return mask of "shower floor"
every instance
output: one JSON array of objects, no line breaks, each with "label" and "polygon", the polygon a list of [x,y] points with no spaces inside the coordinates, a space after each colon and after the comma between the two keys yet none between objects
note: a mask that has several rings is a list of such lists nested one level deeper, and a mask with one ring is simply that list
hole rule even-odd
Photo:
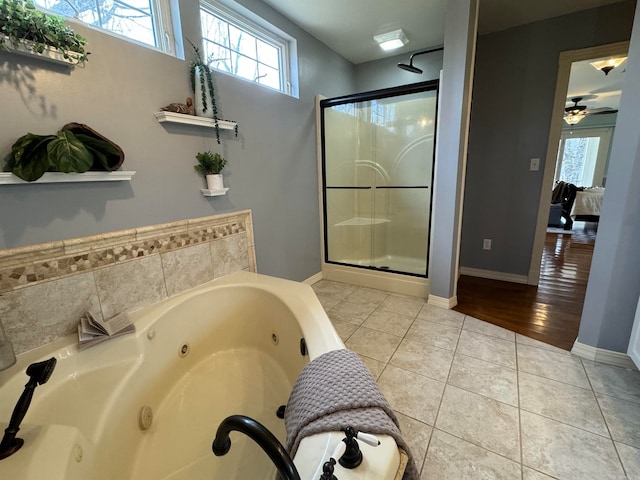
[{"label": "shower floor", "polygon": [[349,259],[347,258],[336,260],[336,262],[354,266],[373,267],[384,271],[387,270],[396,272],[400,272],[418,275],[426,275],[426,258],[420,258],[392,255],[386,255],[370,259]]}]

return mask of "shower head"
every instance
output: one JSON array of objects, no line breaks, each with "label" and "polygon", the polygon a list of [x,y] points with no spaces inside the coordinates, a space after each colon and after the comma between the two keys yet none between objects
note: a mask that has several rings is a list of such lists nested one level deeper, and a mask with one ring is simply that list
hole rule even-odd
[{"label": "shower head", "polygon": [[413,60],[415,56],[442,50],[445,48],[439,46],[438,48],[430,49],[416,52],[410,56],[410,61],[408,65],[404,63],[398,63],[397,66],[402,69],[411,72],[411,73],[422,74],[423,70],[413,65]]},{"label": "shower head", "polygon": [[402,63],[398,63],[398,67],[404,70],[414,73],[418,74],[422,74],[423,70],[416,67],[412,65],[412,59],[409,65]]},{"label": "shower head", "polygon": [[49,379],[54,370],[57,362],[56,358],[53,357],[48,360],[31,364],[27,367],[26,372],[27,376],[29,376],[31,381],[37,382],[37,384],[42,385],[46,383]]}]

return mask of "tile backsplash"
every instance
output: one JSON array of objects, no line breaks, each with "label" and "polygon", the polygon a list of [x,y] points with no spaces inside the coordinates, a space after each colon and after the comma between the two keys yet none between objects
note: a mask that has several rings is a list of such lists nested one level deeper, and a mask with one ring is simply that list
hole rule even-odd
[{"label": "tile backsplash", "polygon": [[0,250],[0,321],[17,355],[75,332],[81,314],[88,310],[97,316],[108,319],[117,314],[150,304],[229,273],[241,270],[256,271],[256,266],[251,211],[241,211],[109,233],[11,249]]}]

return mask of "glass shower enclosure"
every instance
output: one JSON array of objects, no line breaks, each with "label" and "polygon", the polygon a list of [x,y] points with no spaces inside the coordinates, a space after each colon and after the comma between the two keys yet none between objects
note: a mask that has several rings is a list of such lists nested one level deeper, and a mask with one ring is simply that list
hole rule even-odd
[{"label": "glass shower enclosure", "polygon": [[423,277],[427,276],[437,107],[438,81],[421,83],[321,101],[322,176],[325,262]]}]

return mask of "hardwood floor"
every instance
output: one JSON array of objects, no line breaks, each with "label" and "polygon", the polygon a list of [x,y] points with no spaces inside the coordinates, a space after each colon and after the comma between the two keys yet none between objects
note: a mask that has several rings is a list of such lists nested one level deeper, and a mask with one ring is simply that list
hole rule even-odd
[{"label": "hardwood floor", "polygon": [[577,336],[583,305],[596,235],[596,230],[592,227],[584,229],[584,225],[575,225],[573,234],[547,233],[545,243],[539,283],[538,287],[461,275],[458,284],[458,304],[455,310],[564,349],[570,350]]}]

